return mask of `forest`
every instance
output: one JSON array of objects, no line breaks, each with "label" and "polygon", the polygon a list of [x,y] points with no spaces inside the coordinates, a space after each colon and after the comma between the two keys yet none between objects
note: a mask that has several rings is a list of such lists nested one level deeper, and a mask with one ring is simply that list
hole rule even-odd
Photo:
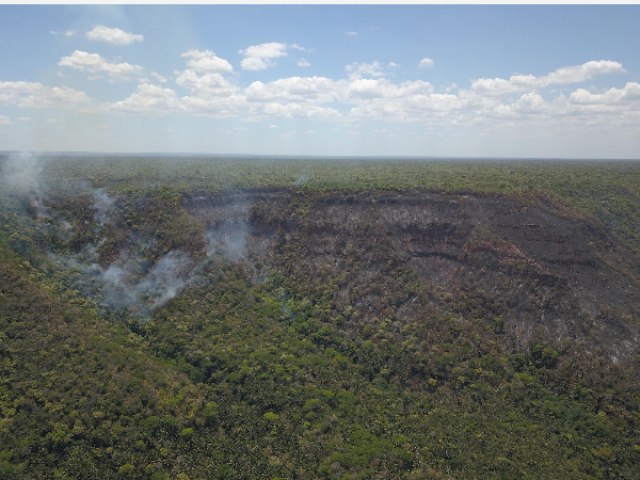
[{"label": "forest", "polygon": [[0,479],[546,479],[640,479],[640,163],[629,161],[354,159],[4,153],[0,157]]}]

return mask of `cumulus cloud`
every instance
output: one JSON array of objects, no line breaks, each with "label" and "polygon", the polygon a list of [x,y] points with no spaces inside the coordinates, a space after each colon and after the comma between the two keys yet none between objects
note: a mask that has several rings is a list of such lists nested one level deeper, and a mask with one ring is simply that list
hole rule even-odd
[{"label": "cumulus cloud", "polygon": [[422,112],[437,111],[444,112],[458,110],[465,106],[465,102],[456,95],[445,93],[431,93],[427,94],[416,94],[409,97],[405,104],[405,109],[407,114],[416,113],[420,115]]},{"label": "cumulus cloud", "polygon": [[91,40],[109,43],[115,45],[129,45],[135,42],[140,42],[144,40],[144,36],[140,34],[135,34],[124,31],[118,28],[113,28],[100,25],[93,28],[93,29],[86,33],[86,37]]},{"label": "cumulus cloud", "polygon": [[244,96],[250,113],[254,116],[277,116],[289,118],[335,118],[340,116],[340,111],[328,105],[336,101],[340,93],[342,87],[341,83],[328,78],[319,76],[301,77],[292,77],[279,79],[272,82],[264,83],[260,81],[254,82],[244,90]]},{"label": "cumulus cloud", "polygon": [[[332,78],[321,76],[292,76],[269,81],[255,81],[246,86],[239,85],[237,78],[226,75],[232,72],[232,66],[209,50],[191,50],[183,54],[187,69],[175,73],[175,84],[189,92],[183,96],[145,80],[131,96],[112,105],[111,109],[124,112],[180,112],[200,115],[254,119],[283,118],[358,119],[372,118],[388,121],[419,122],[425,125],[470,126],[492,129],[525,122],[531,126],[559,122],[564,118],[576,122],[589,113],[615,113],[617,118],[637,119],[640,109],[640,83],[630,82],[623,87],[592,91],[581,88],[570,93],[564,88],[544,90],[548,86],[562,87],[601,75],[624,71],[620,63],[609,61],[592,61],[580,65],[560,68],[542,76],[514,75],[508,78],[478,79],[465,89],[453,84],[437,91],[429,82],[419,80],[396,81],[385,73],[396,64],[384,64],[378,61],[347,65],[343,78]],[[290,47],[284,44],[260,44],[242,51],[248,60],[265,61],[285,55]]]},{"label": "cumulus cloud", "polygon": [[307,59],[303,58],[297,62],[297,64],[298,66],[303,68],[310,67],[311,65],[311,64]]},{"label": "cumulus cloud", "polygon": [[89,97],[82,91],[66,87],[52,87],[46,86],[38,82],[31,82],[18,81],[14,82],[0,82],[0,104],[8,105],[26,108],[42,108],[51,107],[64,108],[66,109],[86,105],[90,103]]},{"label": "cumulus cloud", "polygon": [[348,94],[349,98],[355,97],[360,98],[392,98],[405,97],[418,94],[426,94],[431,93],[432,87],[428,82],[420,81],[410,81],[397,84],[385,79],[354,78],[348,84]]},{"label": "cumulus cloud", "polygon": [[113,103],[111,109],[115,111],[119,111],[145,113],[160,113],[172,111],[177,111],[182,109],[180,100],[174,90],[147,83],[143,83],[139,85],[134,93],[124,100]]},{"label": "cumulus cloud", "polygon": [[560,68],[543,76],[539,77],[532,75],[513,75],[509,79],[497,78],[490,79],[482,78],[473,81],[471,87],[473,91],[486,95],[504,95],[529,90],[536,90],[555,85],[560,86],[585,81],[600,75],[624,73],[625,69],[621,63],[607,60],[591,61],[579,65]]},{"label": "cumulus cloud", "polygon": [[518,113],[527,114],[539,114],[548,111],[548,106],[546,102],[539,93],[530,92],[522,95],[513,105],[513,110]]},{"label": "cumulus cloud", "polygon": [[187,69],[176,73],[176,84],[190,91],[190,96],[183,99],[186,103],[186,108],[190,110],[203,108],[211,111],[212,103],[221,104],[214,98],[228,97],[233,95],[238,91],[238,87],[230,82],[224,75],[233,71],[232,65],[226,60],[218,56],[210,50],[190,50],[182,54],[183,58],[187,59]]},{"label": "cumulus cloud", "polygon": [[212,117],[223,118],[246,115],[248,111],[246,99],[240,94],[232,94],[227,96],[209,95],[204,95],[200,92],[197,92],[192,95],[183,97],[181,99],[183,109],[187,112],[198,115],[204,115]]},{"label": "cumulus cloud", "polygon": [[539,82],[541,86],[556,85],[564,85],[573,83],[577,83],[594,78],[595,76],[611,74],[624,73],[625,70],[622,64],[618,62],[605,60],[590,61],[580,65],[561,68],[554,71],[547,75],[540,78]]},{"label": "cumulus cloud", "polygon": [[591,92],[585,89],[578,89],[570,94],[569,98],[572,103],[584,105],[595,104],[623,104],[640,103],[640,83],[634,82],[629,82],[622,88],[611,88],[600,94]]},{"label": "cumulus cloud", "polygon": [[262,102],[279,100],[294,101],[292,100],[321,103],[332,102],[336,97],[336,85],[334,81],[326,77],[315,76],[309,77],[300,77],[296,76],[276,80],[272,82],[266,83],[259,81],[254,82],[246,88],[245,93],[248,100]]},{"label": "cumulus cloud", "polygon": [[472,91],[482,95],[503,95],[512,93],[518,90],[520,88],[515,85],[509,80],[498,78],[489,79],[485,78],[481,78],[473,81],[471,87]]},{"label": "cumulus cloud", "polygon": [[360,79],[351,83],[346,101],[353,105],[349,113],[352,117],[365,118],[391,119],[401,121],[423,121],[428,118],[450,114],[468,106],[466,102],[457,95],[445,93],[435,93],[432,86],[428,82],[416,81],[405,82],[397,84],[384,80]]},{"label": "cumulus cloud", "polygon": [[239,52],[245,56],[241,63],[242,68],[246,70],[263,70],[271,67],[275,65],[274,59],[287,56],[287,43],[270,42],[251,46]]},{"label": "cumulus cloud", "polygon": [[98,77],[106,76],[111,79],[128,79],[135,75],[141,74],[143,70],[141,66],[124,63],[110,63],[100,55],[96,53],[91,53],[79,50],[75,50],[72,54],[61,58],[57,65],[71,68],[82,71],[88,72]]},{"label": "cumulus cloud", "polygon": [[434,61],[431,58],[425,57],[423,58],[422,58],[418,64],[418,68],[422,68],[421,69],[432,67],[434,65]]},{"label": "cumulus cloud", "polygon": [[213,52],[209,50],[200,50],[192,49],[182,54],[181,57],[188,59],[187,66],[194,71],[203,72],[215,72],[226,73],[234,71],[232,65],[226,60],[218,56]]},{"label": "cumulus cloud", "polygon": [[[212,73],[201,76],[197,75],[184,74],[179,79],[179,83],[192,90],[191,95],[179,96],[173,89],[148,83],[140,83],[135,92],[125,99],[111,104],[108,110],[127,113],[139,113],[162,114],[176,112],[181,112],[202,115],[221,117],[227,117],[240,114],[247,111],[246,103],[243,96],[227,92],[224,96],[219,93],[228,86],[219,74]],[[218,81],[223,82],[221,86],[215,87]],[[228,87],[235,90],[237,87]]]},{"label": "cumulus cloud", "polygon": [[350,78],[356,79],[364,77],[371,77],[375,78],[384,76],[384,67],[379,61],[375,61],[370,63],[359,63],[355,62],[351,64],[346,66],[345,69],[348,74]]},{"label": "cumulus cloud", "polygon": [[190,90],[195,93],[211,95],[227,96],[235,92],[238,89],[228,81],[224,76],[219,73],[207,73],[201,74],[189,69],[187,69],[179,74],[176,78],[176,84],[182,87]]}]

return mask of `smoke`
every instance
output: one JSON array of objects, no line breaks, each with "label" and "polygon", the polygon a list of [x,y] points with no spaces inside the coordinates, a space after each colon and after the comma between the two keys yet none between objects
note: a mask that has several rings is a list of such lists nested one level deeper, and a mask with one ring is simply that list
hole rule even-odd
[{"label": "smoke", "polygon": [[193,213],[206,226],[207,256],[211,259],[222,258],[232,262],[242,261],[246,258],[248,249],[247,243],[250,233],[249,217],[252,205],[250,198],[246,193],[235,193],[228,196],[218,198],[205,195],[192,198],[190,202],[190,208]]},{"label": "smoke", "polygon": [[160,259],[135,287],[134,292],[143,303],[150,306],[152,310],[160,307],[173,298],[191,282],[195,280],[198,276],[193,275],[195,264],[189,255],[180,251],[172,251]]},{"label": "smoke", "polygon": [[230,261],[235,262],[242,260],[246,254],[247,248],[248,224],[242,219],[235,218],[225,219],[225,220],[216,227],[208,230],[207,235],[207,246],[208,244],[207,254],[209,257],[222,256]]},{"label": "smoke", "polygon": [[40,179],[43,169],[43,163],[37,155],[27,152],[20,152],[22,153],[10,154],[3,166],[3,184],[8,191],[24,196],[40,193],[41,189],[40,183]]},{"label": "smoke", "polygon": [[115,199],[111,197],[102,189],[97,189],[93,192],[94,200],[94,204],[93,208],[96,213],[96,221],[99,225],[103,225],[109,222],[113,213],[115,201]]},{"label": "smoke", "polygon": [[30,152],[11,153],[7,158],[3,165],[2,172],[2,180],[3,190],[18,197],[23,202],[25,202],[31,213],[37,217],[44,216],[43,205],[43,190],[41,182],[44,165],[44,160],[39,156]]},{"label": "smoke", "polygon": [[[128,204],[126,200],[72,174],[60,175],[62,167],[57,161],[54,166],[57,176],[50,176],[45,169],[47,158],[30,153],[8,155],[1,159],[0,184],[3,194],[11,195],[22,204],[18,210],[37,221],[37,228],[42,240],[37,248],[43,247],[65,283],[93,301],[105,315],[115,314],[144,319],[192,285],[204,281],[220,262],[239,262],[247,260],[250,232],[249,215],[252,204],[244,193],[220,197],[207,195],[198,198],[188,211],[202,220],[206,242],[206,256],[178,248],[162,253],[153,234],[129,230],[122,208]],[[88,208],[92,216],[85,217]]]},{"label": "smoke", "polygon": [[304,185],[308,183],[311,179],[311,175],[305,174],[303,174],[298,176],[294,182],[294,186],[299,187]]},{"label": "smoke", "polygon": [[[98,250],[103,243],[108,241],[107,225],[118,224],[118,199],[110,196],[102,189],[95,189],[92,194],[96,239],[84,247],[80,253],[73,255],[58,255],[55,260],[64,270],[76,272],[73,282],[83,295],[92,298],[106,312],[120,312],[133,317],[144,319],[171,300],[186,288],[199,282],[205,278],[204,271],[221,261],[238,262],[245,260],[248,253],[247,242],[250,231],[248,220],[251,204],[244,195],[235,196],[230,202],[217,203],[209,197],[201,198],[196,212],[205,222],[207,246],[206,258],[197,261],[188,253],[179,249],[174,249],[154,260],[149,258],[149,254],[156,246],[154,237],[132,235],[115,260],[106,266],[101,265]],[[67,229],[71,223],[64,221]]]},{"label": "smoke", "polygon": [[100,307],[108,311],[124,311],[129,315],[142,318],[147,316],[154,310],[166,304],[187,286],[198,278],[198,266],[187,253],[178,250],[171,251],[149,266],[138,250],[132,254],[123,251],[117,260],[106,267],[102,267],[97,261],[97,254],[94,247],[88,246],[79,255],[69,256],[55,255],[54,260],[67,271],[74,273],[72,280],[78,287],[83,295],[93,298]]}]

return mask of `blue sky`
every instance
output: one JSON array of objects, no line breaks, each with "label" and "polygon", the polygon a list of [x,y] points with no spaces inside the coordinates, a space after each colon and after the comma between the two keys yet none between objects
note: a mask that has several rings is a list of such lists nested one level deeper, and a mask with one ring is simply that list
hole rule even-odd
[{"label": "blue sky", "polygon": [[308,155],[379,155],[616,158],[640,158],[640,5],[477,5],[243,5],[119,5],[0,5],[0,150],[230,153]]}]

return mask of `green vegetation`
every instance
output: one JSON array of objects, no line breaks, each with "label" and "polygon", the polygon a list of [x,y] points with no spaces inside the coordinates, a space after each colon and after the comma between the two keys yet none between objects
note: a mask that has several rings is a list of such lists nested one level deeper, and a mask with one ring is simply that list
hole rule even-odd
[{"label": "green vegetation", "polygon": [[424,479],[533,478],[597,479],[640,478],[640,391],[637,367],[640,302],[640,166],[632,162],[471,162],[106,158],[60,158],[49,158],[27,192],[3,191],[0,202],[0,478],[275,479]]}]

